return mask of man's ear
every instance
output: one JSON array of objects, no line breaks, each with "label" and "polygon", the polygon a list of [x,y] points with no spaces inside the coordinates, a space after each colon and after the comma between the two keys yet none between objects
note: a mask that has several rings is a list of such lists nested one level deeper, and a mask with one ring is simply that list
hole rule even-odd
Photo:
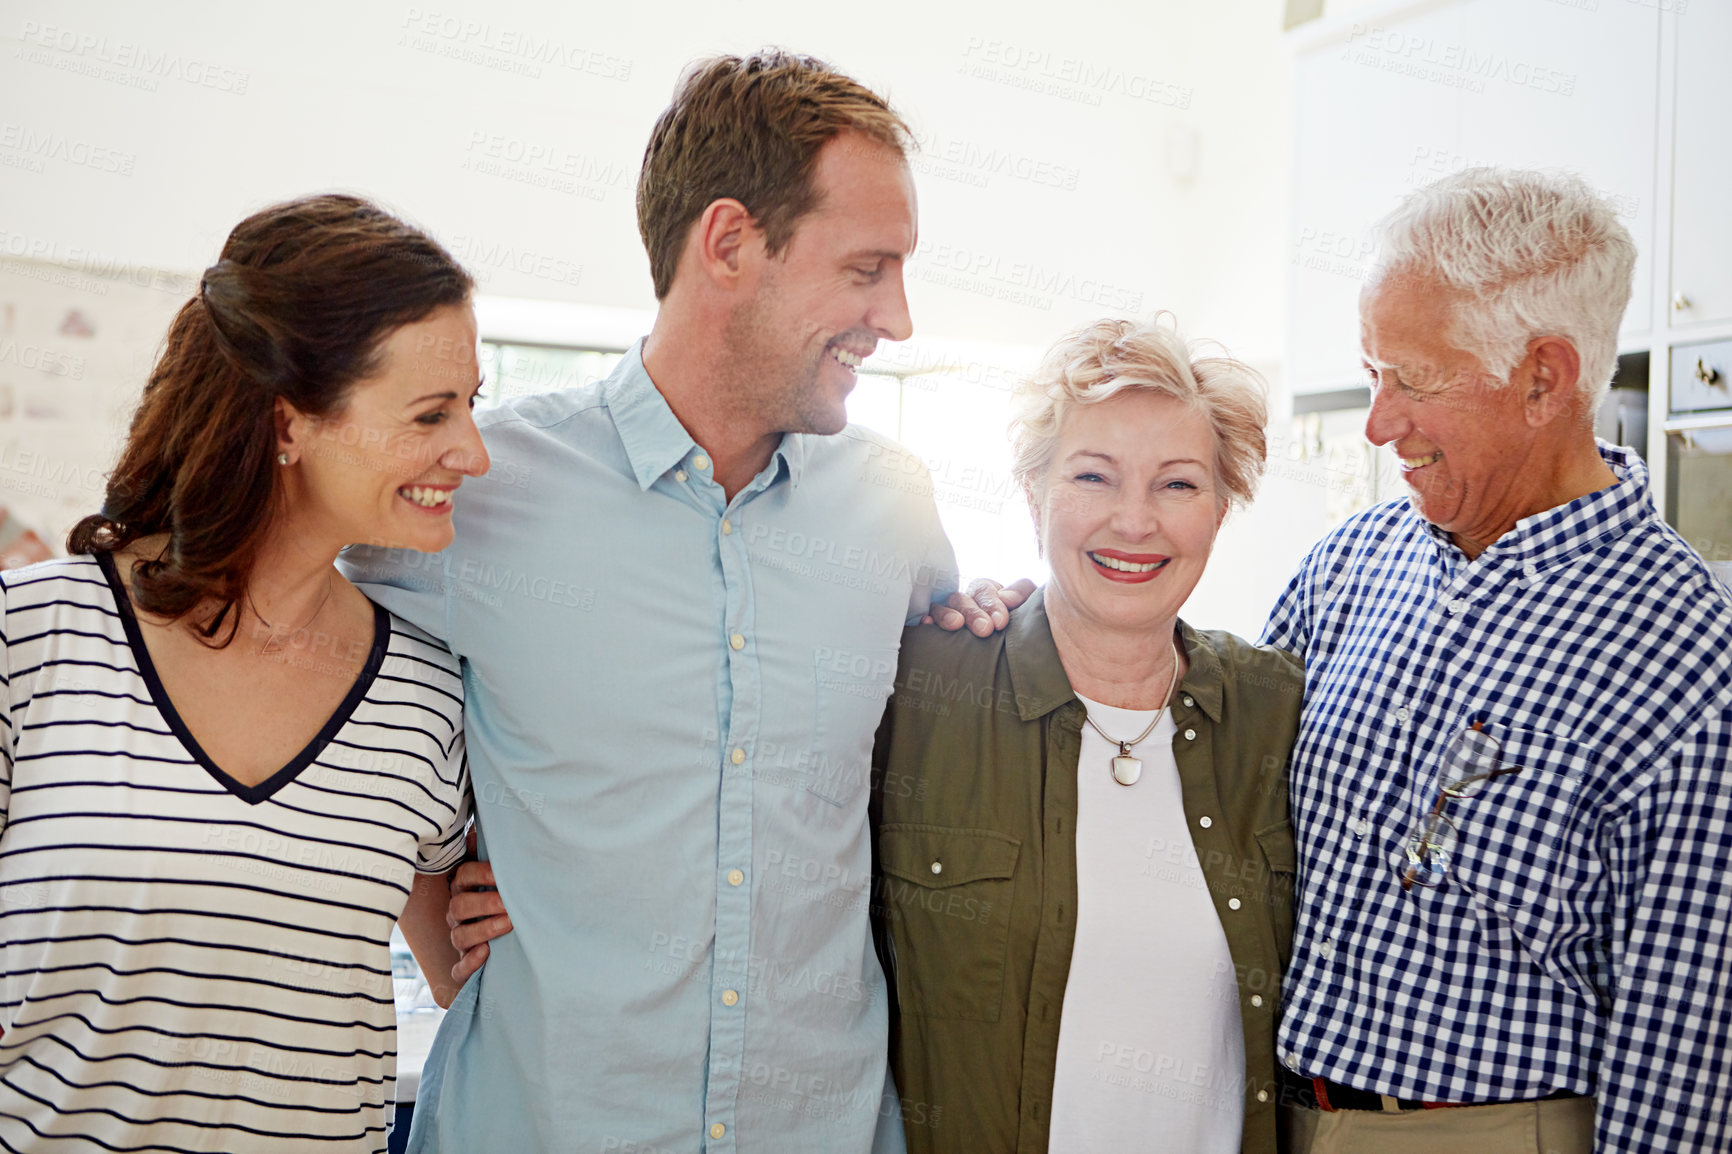
[{"label": "man's ear", "polygon": [[1573,343],[1563,336],[1544,336],[1530,342],[1527,354],[1511,385],[1522,388],[1526,422],[1531,427],[1540,428],[1573,414],[1583,400],[1580,389],[1581,357]]},{"label": "man's ear", "polygon": [[719,198],[709,204],[693,224],[688,256],[708,281],[720,287],[730,287],[748,272],[751,257],[763,251],[763,234],[742,202],[731,198]]}]

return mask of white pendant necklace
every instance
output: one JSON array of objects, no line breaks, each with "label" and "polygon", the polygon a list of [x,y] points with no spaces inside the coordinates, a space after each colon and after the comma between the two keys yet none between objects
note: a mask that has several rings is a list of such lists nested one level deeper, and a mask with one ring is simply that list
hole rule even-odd
[{"label": "white pendant necklace", "polygon": [[1177,671],[1176,641],[1171,640],[1173,664],[1167,693],[1163,698],[1163,703],[1145,730],[1137,737],[1128,741],[1121,741],[1110,736],[1098,725],[1085,709],[1085,719],[1103,738],[1119,747],[1119,753],[1111,758],[1111,771],[1114,780],[1122,786],[1131,786],[1139,780],[1143,768],[1141,759],[1131,756],[1130,750],[1149,736],[1165,714],[1168,702],[1176,685]]}]

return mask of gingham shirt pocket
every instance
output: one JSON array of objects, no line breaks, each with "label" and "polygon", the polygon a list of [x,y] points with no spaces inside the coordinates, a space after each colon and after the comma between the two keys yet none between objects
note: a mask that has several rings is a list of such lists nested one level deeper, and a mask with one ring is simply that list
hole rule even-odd
[{"label": "gingham shirt pocket", "polygon": [[1554,928],[1558,909],[1553,897],[1568,855],[1566,839],[1584,835],[1579,817],[1583,783],[1590,761],[1582,746],[1556,734],[1509,727],[1487,727],[1500,743],[1503,766],[1522,766],[1521,772],[1489,781],[1471,798],[1451,801],[1448,812],[1459,834],[1452,873],[1473,898],[1484,928],[1496,937],[1512,931],[1530,954],[1541,955]]}]

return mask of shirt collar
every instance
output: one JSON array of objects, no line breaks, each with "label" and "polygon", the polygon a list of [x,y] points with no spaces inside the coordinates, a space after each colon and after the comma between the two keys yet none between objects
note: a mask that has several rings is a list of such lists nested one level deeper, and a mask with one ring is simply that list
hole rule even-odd
[{"label": "shirt collar", "polygon": [[645,490],[695,448],[696,444],[678,420],[644,368],[641,339],[628,350],[602,386],[602,395],[611,415],[640,489]]},{"label": "shirt collar", "polygon": [[775,455],[784,463],[790,486],[797,489],[805,461],[806,451],[806,441],[811,434],[784,433]]},{"label": "shirt collar", "polygon": [[1013,696],[1019,717],[1024,721],[1032,721],[1076,699],[1060,660],[1044,606],[1045,586],[1036,589],[1022,606],[1011,612],[1004,643]]},{"label": "shirt collar", "polygon": [[[699,447],[675,415],[643,365],[641,339],[629,349],[601,387],[603,399],[608,408],[640,489],[646,490]],[[806,459],[805,435],[784,434],[765,473],[771,482],[784,473],[796,488]]]},{"label": "shirt collar", "polygon": [[1178,623],[1180,638],[1187,656],[1188,669],[1180,684],[1181,691],[1188,694],[1213,722],[1220,723],[1222,716],[1224,670],[1219,656],[1208,640],[1181,619]]},{"label": "shirt collar", "polygon": [[[1005,649],[1013,697],[1020,719],[1030,722],[1077,699],[1063,667],[1044,607],[1045,586],[1036,590],[1024,605],[1013,611],[1005,633]],[[1207,641],[1186,623],[1179,621],[1180,639],[1184,645],[1190,666],[1180,686],[1214,722],[1220,722],[1223,694],[1221,661]]]},{"label": "shirt collar", "polygon": [[[1580,551],[1596,546],[1603,538],[1620,535],[1655,516],[1648,471],[1643,461],[1631,450],[1596,439],[1597,451],[1618,479],[1616,484],[1519,520],[1512,529],[1488,546],[1477,560],[1514,563],[1528,569],[1546,568],[1568,560]],[[1439,549],[1449,555],[1460,555],[1460,551],[1447,532],[1420,518]]]}]

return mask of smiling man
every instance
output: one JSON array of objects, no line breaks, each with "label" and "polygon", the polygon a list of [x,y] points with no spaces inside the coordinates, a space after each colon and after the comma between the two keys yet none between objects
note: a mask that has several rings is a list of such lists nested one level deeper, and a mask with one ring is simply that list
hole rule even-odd
[{"label": "smiling man", "polygon": [[460,947],[512,925],[455,1000],[424,1071],[409,1148],[425,1152],[862,1151],[902,1141],[898,1104],[886,1100],[887,998],[868,923],[871,857],[866,805],[872,736],[891,688],[901,630],[954,588],[953,559],[929,487],[873,485],[874,472],[905,459],[891,443],[846,424],[844,402],[877,342],[911,335],[902,269],[917,240],[905,126],[878,95],[813,59],[772,52],[705,61],[685,76],[647,146],[638,191],[639,220],[660,308],[653,330],[599,387],[517,399],[478,419],[502,479],[478,489],[456,512],[457,539],[432,573],[399,554],[352,557],[374,597],[445,638],[463,663],[480,841],[499,893],[460,892],[455,916],[496,915],[459,931]]},{"label": "smiling man", "polygon": [[1264,639],[1306,658],[1306,700],[1292,762],[1292,805],[1299,855],[1298,914],[1279,1037],[1295,1152],[1712,1151],[1732,1145],[1732,1056],[1724,1042],[1732,1012],[1732,773],[1732,604],[1699,556],[1659,517],[1640,456],[1594,439],[1591,421],[1612,373],[1636,249],[1608,206],[1576,179],[1478,168],[1417,191],[1384,224],[1381,262],[1361,296],[1362,346],[1374,396],[1366,436],[1396,453],[1412,495],[1355,516],[1314,548],[1274,610]]}]

